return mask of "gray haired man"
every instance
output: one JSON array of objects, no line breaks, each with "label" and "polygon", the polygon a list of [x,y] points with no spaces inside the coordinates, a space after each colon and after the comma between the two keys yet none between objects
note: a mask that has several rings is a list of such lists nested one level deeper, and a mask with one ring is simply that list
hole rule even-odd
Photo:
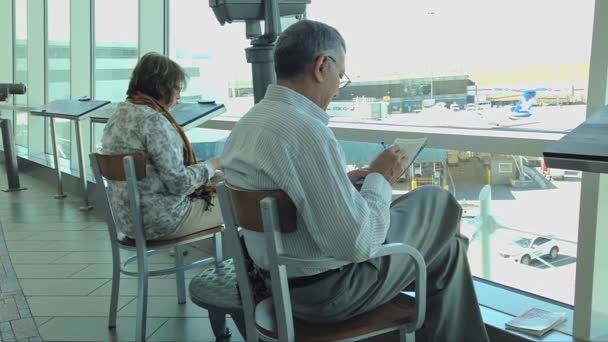
[{"label": "gray haired man", "polygon": [[[320,269],[288,269],[294,315],[303,320],[329,322],[338,322],[371,310],[391,300],[414,282],[414,265],[405,255],[395,255],[369,259],[384,242],[404,242],[418,249],[424,257],[428,267],[428,307],[425,325],[417,335],[423,340],[438,341],[487,341],[488,337],[481,316],[466,255],[467,241],[458,235],[461,208],[451,194],[437,187],[422,187],[391,202],[391,186],[402,172],[406,156],[396,147],[387,148],[374,159],[368,168],[346,173],[344,154],[332,131],[327,127],[329,118],[325,111],[331,100],[349,81],[345,71],[346,44],[339,32],[330,26],[315,21],[300,21],[283,32],[276,45],[275,62],[278,84],[269,86],[265,98],[253,107],[235,126],[226,143],[222,158],[226,181],[235,186],[251,190],[281,189],[289,195],[298,209],[298,231],[282,237],[284,247],[295,257],[317,258],[332,257],[342,261],[328,264]],[[262,269],[267,268],[263,233],[244,232],[245,243],[253,261]],[[351,182],[365,176],[361,191],[357,191]]]}]

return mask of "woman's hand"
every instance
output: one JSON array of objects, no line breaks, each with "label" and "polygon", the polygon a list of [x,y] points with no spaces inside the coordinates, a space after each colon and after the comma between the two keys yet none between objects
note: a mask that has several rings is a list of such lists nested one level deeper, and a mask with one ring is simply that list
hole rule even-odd
[{"label": "woman's hand", "polygon": [[214,169],[217,170],[221,170],[222,166],[221,165],[221,160],[218,158],[214,158],[216,159],[211,159],[210,161],[212,164]]},{"label": "woman's hand", "polygon": [[216,187],[220,182],[224,181],[224,175],[222,171],[217,171],[214,175],[210,180],[208,184],[208,186],[211,186]]}]

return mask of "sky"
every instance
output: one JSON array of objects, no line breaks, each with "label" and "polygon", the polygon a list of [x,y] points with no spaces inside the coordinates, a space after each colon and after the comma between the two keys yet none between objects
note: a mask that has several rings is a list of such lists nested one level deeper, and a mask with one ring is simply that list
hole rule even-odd
[{"label": "sky", "polygon": [[554,73],[564,68],[589,64],[594,0],[588,0],[500,0],[328,0],[318,1],[312,0],[309,10],[309,18],[325,22],[337,28],[343,35],[347,43],[347,71],[354,75],[405,73],[440,74],[453,73],[478,74],[517,70],[532,72],[536,69],[552,68]]},{"label": "sky", "polygon": [[[491,82],[543,79],[578,80],[587,78],[590,55],[594,0],[316,0],[312,0],[308,10],[308,18],[325,22],[337,28],[345,37],[347,44],[347,72],[352,79],[389,76],[437,76],[453,74],[467,74]],[[230,64],[229,68],[213,68],[218,72],[229,72],[243,79],[250,73],[243,50],[249,44],[244,35],[244,23],[236,23],[219,26],[205,0],[170,0],[171,23],[170,38],[172,46],[184,48],[193,55],[207,55],[219,64]],[[96,26],[95,38],[98,43],[129,44],[136,46],[138,0],[96,0],[95,4]],[[68,0],[49,0],[49,40],[67,41],[69,37]],[[17,0],[17,38],[25,38],[27,33],[24,17],[27,0]]]}]

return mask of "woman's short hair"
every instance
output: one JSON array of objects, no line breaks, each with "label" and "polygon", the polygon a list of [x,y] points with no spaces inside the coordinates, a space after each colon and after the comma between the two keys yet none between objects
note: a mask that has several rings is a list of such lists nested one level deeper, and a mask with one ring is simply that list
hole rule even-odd
[{"label": "woman's short hair", "polygon": [[132,96],[139,92],[152,97],[162,103],[169,103],[174,94],[178,94],[186,87],[187,81],[187,76],[182,67],[168,57],[154,52],[150,52],[141,57],[134,69],[132,74],[127,92],[127,96]]}]

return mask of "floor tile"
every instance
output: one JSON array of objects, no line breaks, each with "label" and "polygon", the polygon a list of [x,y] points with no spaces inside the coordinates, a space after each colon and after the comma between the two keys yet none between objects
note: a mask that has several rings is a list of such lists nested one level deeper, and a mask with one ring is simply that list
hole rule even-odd
[{"label": "floor tile", "polygon": [[109,281],[109,279],[20,279],[20,283],[23,291],[26,296],[42,295],[43,296],[60,296],[64,295],[85,296],[96,290],[101,286]]},{"label": "floor tile", "polygon": [[71,213],[58,213],[60,214],[38,215],[24,214],[20,214],[12,215],[3,219],[3,222],[8,223],[28,223],[34,225],[44,225],[48,223],[77,222],[90,222],[97,221],[97,218],[92,217],[88,217],[81,214]]},{"label": "floor tile", "polygon": [[[32,296],[27,299],[33,316],[72,316],[76,317],[95,316],[105,317],[109,316],[110,297],[74,296]],[[119,296],[118,305],[118,311],[132,301],[136,297],[123,296]],[[170,318],[170,315],[165,316]]]},{"label": "floor tile", "polygon": [[73,216],[77,214],[83,214],[78,208],[70,205],[64,206],[36,204],[30,203],[16,202],[6,206],[0,207],[0,214],[16,217],[35,216],[66,216],[68,215]]},{"label": "floor tile", "polygon": [[[207,318],[171,318],[147,340],[150,341],[190,341],[195,342],[206,341],[210,342],[215,340],[210,324]],[[227,325],[232,333],[231,342],[243,341],[236,327],[231,319],[227,319]]]},{"label": "floor tile", "polygon": [[[105,263],[112,264],[112,255],[108,242],[108,248],[104,251],[97,251],[71,252],[63,257],[53,261],[56,263]],[[149,263],[152,264],[162,263],[167,264],[174,263],[174,258],[169,255],[169,250],[163,251],[153,255],[149,258]],[[129,257],[136,254],[134,252],[122,250],[121,253],[121,260],[124,262]],[[204,255],[198,252],[189,254],[185,259],[185,262],[191,262],[201,255]]]},{"label": "floor tile", "polygon": [[[158,297],[152,296],[148,298],[148,307],[147,309],[149,317],[208,317],[208,311],[197,306],[192,301],[188,300],[183,304],[177,304],[177,296],[171,297]],[[118,316],[135,316],[136,312],[137,300],[133,300],[119,311]]]},{"label": "floor tile", "polygon": [[104,222],[97,222],[90,224],[84,228],[82,229],[85,230],[89,230],[93,231],[96,230],[103,231],[107,232],[108,230],[107,224],[104,220]]},{"label": "floor tile", "polygon": [[[55,317],[39,328],[40,334],[44,341],[79,341],[83,342],[94,341],[135,341],[135,317],[122,317],[117,320],[117,325],[115,329],[109,329],[107,326],[107,317]],[[164,318],[152,318],[147,319],[147,327],[146,331],[148,337],[156,331],[168,319]],[[179,341],[175,339],[170,341]],[[203,341],[199,338],[198,341]]]},{"label": "floor tile", "polygon": [[[48,201],[48,198],[53,196],[55,194],[49,194],[44,192],[40,192],[34,196],[29,196],[30,198],[23,198],[20,200],[13,196],[11,196],[11,202],[0,205],[0,209],[5,210],[13,209],[14,210],[24,210],[35,209],[39,210],[48,209],[54,210],[59,209],[65,210],[74,209],[78,210],[80,203],[78,200],[74,200]],[[33,189],[29,189],[28,192],[32,190]],[[29,197],[27,196],[20,196],[23,197]]]},{"label": "floor tile", "polygon": [[62,257],[54,260],[54,263],[105,263],[112,264],[112,255],[110,251],[97,251],[95,252],[70,252]]},{"label": "floor tile", "polygon": [[46,316],[39,316],[37,317],[33,317],[37,326],[37,327],[41,327],[43,325],[51,319],[54,317]]},{"label": "floor tile", "polygon": [[46,279],[59,278],[68,278],[72,275],[88,266],[88,264],[17,264],[13,265],[18,278],[21,279],[31,278],[29,279],[42,278]]},{"label": "floor tile", "polygon": [[197,249],[206,252],[210,254],[214,251],[214,242],[212,238],[208,238],[208,239],[201,240],[196,242],[189,245],[190,248]]},{"label": "floor tile", "polygon": [[11,260],[13,264],[21,264],[19,263],[28,264],[48,264],[68,254],[70,252],[19,252],[15,251],[9,253]]},{"label": "floor tile", "polygon": [[35,232],[27,231],[5,231],[4,234],[4,238],[7,243],[10,241],[19,241],[24,240],[36,234]]},{"label": "floor tile", "polygon": [[6,231],[30,231],[34,232],[49,231],[76,231],[81,230],[90,225],[89,221],[85,223],[81,222],[56,222],[40,224],[20,223],[2,223]]},{"label": "floor tile", "polygon": [[[184,263],[191,263],[195,261],[207,258],[211,256],[208,252],[189,247],[187,247],[188,254],[184,256]],[[162,263],[171,264],[175,262],[174,256],[171,256],[169,250],[167,249],[154,254],[149,258],[149,263]],[[135,255],[135,251],[125,251],[121,251],[121,256],[124,258]]]},{"label": "floor tile", "polygon": [[45,248],[50,243],[46,241],[7,241],[6,245],[8,250],[12,252],[15,251],[50,251]]},{"label": "floor tile", "polygon": [[109,240],[90,240],[85,242],[77,240],[64,240],[60,241],[55,241],[47,242],[47,246],[43,247],[45,251],[61,251],[80,252],[84,252],[88,251],[93,252],[107,252],[111,250],[111,245]]},{"label": "floor tile", "polygon": [[30,317],[28,318],[24,318],[11,321],[11,325],[15,339],[19,341],[30,338],[39,337],[37,327],[33,319]]},{"label": "floor tile", "polygon": [[[109,262],[104,264],[91,264],[77,273],[73,274],[70,278],[111,278],[113,266]],[[171,264],[149,264],[149,270],[155,270],[161,268],[168,268],[174,266]],[[136,271],[136,265],[134,264],[127,270],[132,271]],[[132,278],[132,277],[121,273],[121,278]],[[154,279],[161,278],[165,278],[168,276],[161,276],[157,277],[154,277]]]},{"label": "floor tile", "polygon": [[[210,265],[208,265],[204,266],[195,268],[185,271],[185,275],[184,275],[186,279],[191,279],[195,277],[202,272],[205,268],[210,267]],[[166,278],[173,279],[177,276],[174,274],[170,274],[166,276],[164,277]]]},{"label": "floor tile", "polygon": [[43,231],[41,232],[28,232],[29,236],[27,238],[23,238],[23,240],[55,241],[66,240],[77,240],[85,242],[87,241],[100,239],[104,240],[108,240],[108,234],[104,232],[100,231]]},{"label": "floor tile", "polygon": [[[149,283],[148,292],[149,296],[177,296],[176,280],[172,279],[160,279],[150,278]],[[120,290],[120,295],[127,296],[137,296],[137,279],[131,278],[127,278],[125,279],[121,279]],[[111,282],[108,282],[101,287],[89,295],[91,296],[109,296],[111,293]]]},{"label": "floor tile", "polygon": [[[0,310],[14,322],[16,335],[0,335],[0,339],[20,339],[31,342],[40,340],[36,330],[45,341],[133,341],[135,334],[135,316],[137,285],[136,279],[122,274],[117,330],[107,329],[111,284],[111,249],[106,223],[98,210],[84,213],[78,210],[81,200],[75,195],[60,201],[51,199],[56,190],[55,184],[49,184],[23,174],[23,180],[30,190],[0,197],[0,216],[5,239],[14,270],[25,295],[20,295],[20,302],[6,303]],[[154,340],[177,341],[181,340],[206,341],[214,340],[208,321],[207,311],[195,305],[188,299],[185,304],[178,304],[174,274],[150,278],[148,304],[148,336],[158,332]],[[190,262],[210,256],[214,248],[210,239],[193,246],[189,246],[185,262]],[[172,267],[175,260],[166,250],[150,257],[150,269]],[[20,311],[23,305],[30,317],[22,320],[15,315],[15,305]],[[202,268],[186,271],[186,292],[190,278],[200,273]],[[121,251],[122,261],[133,255],[134,251]],[[237,330],[233,326],[233,341],[240,341]]]},{"label": "floor tile", "polygon": [[11,296],[3,300],[0,300],[0,322],[6,322],[14,320],[21,318],[18,307],[15,301]]}]

